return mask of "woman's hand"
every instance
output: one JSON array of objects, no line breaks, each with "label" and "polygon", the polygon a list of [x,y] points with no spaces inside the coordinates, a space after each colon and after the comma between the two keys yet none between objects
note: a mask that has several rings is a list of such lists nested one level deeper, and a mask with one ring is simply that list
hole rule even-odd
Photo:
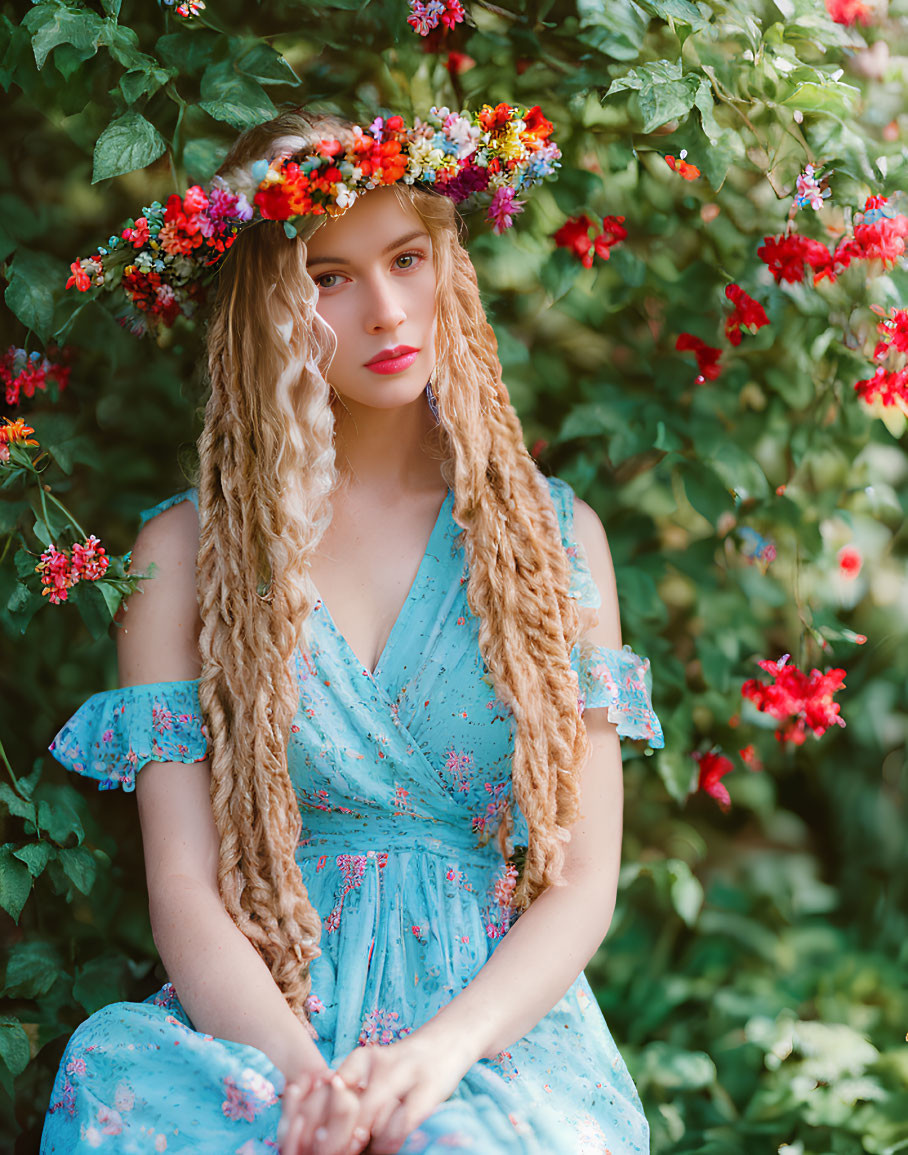
[{"label": "woman's hand", "polygon": [[306,1072],[285,1087],[282,1117],[278,1133],[281,1155],[395,1155],[406,1138],[441,1103],[447,1099],[476,1060],[476,1052],[459,1037],[447,1037],[427,1024],[394,1044],[361,1046],[352,1051],[333,1073],[329,1068],[315,1072]]},{"label": "woman's hand", "polygon": [[[409,1134],[423,1122],[437,1106],[449,1097],[475,1060],[475,1054],[458,1039],[451,1039],[443,1043],[440,1039],[421,1035],[418,1029],[394,1044],[358,1047],[337,1067],[337,1075],[359,1095],[360,1107],[358,1126],[369,1131],[367,1155],[395,1155]],[[357,1153],[363,1148],[353,1148]],[[338,1155],[345,1155],[339,1148]]]},{"label": "woman's hand", "polygon": [[364,1149],[369,1138],[369,1131],[359,1124],[360,1108],[359,1096],[334,1072],[326,1065],[324,1069],[303,1071],[294,1081],[286,1083],[282,1103],[282,1112],[277,1138],[281,1155],[357,1155]]}]

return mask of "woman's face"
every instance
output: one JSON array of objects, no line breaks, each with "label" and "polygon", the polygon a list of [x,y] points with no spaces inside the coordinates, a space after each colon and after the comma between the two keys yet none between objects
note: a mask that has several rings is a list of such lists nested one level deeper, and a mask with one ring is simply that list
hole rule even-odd
[{"label": "woman's face", "polygon": [[[435,364],[433,329],[435,309],[435,275],[431,239],[414,210],[402,204],[391,187],[381,187],[361,195],[342,217],[330,219],[312,235],[307,246],[307,268],[319,291],[317,311],[333,330],[339,343],[327,375],[329,383],[341,397],[370,407],[388,409],[413,402],[424,390]],[[412,351],[403,356],[392,356],[402,349]]]}]

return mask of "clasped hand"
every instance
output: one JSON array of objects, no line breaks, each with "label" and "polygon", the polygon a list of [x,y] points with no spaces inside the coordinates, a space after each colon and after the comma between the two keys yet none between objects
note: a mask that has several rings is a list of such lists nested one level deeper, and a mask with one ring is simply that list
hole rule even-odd
[{"label": "clasped hand", "polygon": [[327,1066],[314,1072],[306,1072],[285,1086],[278,1140],[282,1155],[395,1155],[408,1135],[442,1102],[449,1097],[473,1062],[453,1047],[429,1048],[413,1034],[393,1044],[360,1046],[348,1055],[334,1072]]}]

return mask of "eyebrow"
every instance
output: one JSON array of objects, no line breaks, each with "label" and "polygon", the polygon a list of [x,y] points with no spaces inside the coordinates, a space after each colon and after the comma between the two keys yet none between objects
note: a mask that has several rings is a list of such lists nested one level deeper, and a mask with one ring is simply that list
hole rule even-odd
[{"label": "eyebrow", "polygon": [[[418,238],[428,237],[428,233],[423,230],[416,230],[398,238],[383,249],[382,256],[405,244]],[[307,261],[307,268],[320,264],[328,264],[347,265],[352,263],[343,258],[328,256],[319,256]]]}]

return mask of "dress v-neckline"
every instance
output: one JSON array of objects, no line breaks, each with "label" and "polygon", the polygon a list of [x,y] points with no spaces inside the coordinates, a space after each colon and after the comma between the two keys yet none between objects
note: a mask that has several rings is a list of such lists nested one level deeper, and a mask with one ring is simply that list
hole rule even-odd
[{"label": "dress v-neckline", "polygon": [[324,616],[326,622],[337,639],[340,646],[359,668],[375,682],[379,676],[403,627],[404,620],[416,594],[423,582],[425,574],[432,562],[435,550],[436,540],[441,533],[447,520],[447,514],[454,492],[450,487],[438,512],[420,561],[417,571],[383,646],[375,667],[371,670],[359,659],[346,637],[339,629],[325,601],[317,587],[312,583],[317,599],[319,610]]}]

